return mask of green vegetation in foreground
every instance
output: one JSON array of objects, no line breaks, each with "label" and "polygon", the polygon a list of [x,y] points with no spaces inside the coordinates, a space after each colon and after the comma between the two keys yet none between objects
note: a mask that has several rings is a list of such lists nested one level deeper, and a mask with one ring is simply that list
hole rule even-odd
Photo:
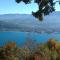
[{"label": "green vegetation in foreground", "polygon": [[9,43],[2,47],[0,47],[0,60],[60,60],[60,42],[56,41],[58,40],[53,39],[49,39],[48,41],[42,44],[38,44],[35,42],[31,40],[28,40],[23,47],[17,47],[15,42],[13,42]]}]

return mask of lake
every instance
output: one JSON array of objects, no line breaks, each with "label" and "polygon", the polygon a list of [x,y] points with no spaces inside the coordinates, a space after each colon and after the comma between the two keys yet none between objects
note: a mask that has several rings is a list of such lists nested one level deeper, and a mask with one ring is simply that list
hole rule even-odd
[{"label": "lake", "polygon": [[50,33],[52,34],[45,33],[41,33],[29,32],[17,32],[19,31],[15,32],[12,31],[8,32],[10,31],[6,32],[0,32],[0,46],[1,46],[7,43],[8,42],[16,42],[18,46],[19,45],[23,45],[25,41],[29,39],[36,40],[36,42],[41,43],[46,42],[49,38],[53,38],[59,40],[60,42],[60,33]]}]

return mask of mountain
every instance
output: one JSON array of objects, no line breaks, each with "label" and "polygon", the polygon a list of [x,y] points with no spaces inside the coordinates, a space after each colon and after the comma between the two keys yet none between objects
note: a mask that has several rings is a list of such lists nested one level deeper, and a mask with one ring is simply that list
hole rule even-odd
[{"label": "mountain", "polygon": [[45,32],[49,32],[47,33],[55,32],[53,33],[58,32],[60,32],[60,12],[55,12],[51,13],[49,15],[45,16],[44,15],[44,20],[42,21],[40,21],[31,15],[27,14],[6,14],[0,15],[0,31],[25,31],[28,32],[26,31],[33,32],[43,32],[41,33]]}]

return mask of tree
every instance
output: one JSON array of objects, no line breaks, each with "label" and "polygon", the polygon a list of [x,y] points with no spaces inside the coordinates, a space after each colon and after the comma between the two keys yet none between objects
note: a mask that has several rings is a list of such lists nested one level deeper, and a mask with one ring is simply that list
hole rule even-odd
[{"label": "tree", "polygon": [[[43,14],[45,15],[49,15],[48,14],[53,12],[54,10],[55,12],[55,6],[56,2],[59,2],[60,5],[60,0],[56,1],[57,0],[34,0],[34,3],[37,3],[39,7],[39,10],[35,12],[32,12],[32,15],[39,19],[40,21],[43,20]],[[22,1],[26,4],[32,3],[30,2],[33,0],[16,0],[17,3],[20,3]]]}]

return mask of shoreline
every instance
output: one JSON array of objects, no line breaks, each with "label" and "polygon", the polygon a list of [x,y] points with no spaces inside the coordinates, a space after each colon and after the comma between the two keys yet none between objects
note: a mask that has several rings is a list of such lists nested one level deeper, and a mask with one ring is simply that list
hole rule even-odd
[{"label": "shoreline", "polygon": [[32,33],[44,34],[59,34],[60,32],[47,32],[41,31],[43,32],[31,31],[25,31],[13,30],[15,31],[11,30],[13,31],[9,30],[4,30],[6,31],[0,31],[1,32],[21,32]]}]

